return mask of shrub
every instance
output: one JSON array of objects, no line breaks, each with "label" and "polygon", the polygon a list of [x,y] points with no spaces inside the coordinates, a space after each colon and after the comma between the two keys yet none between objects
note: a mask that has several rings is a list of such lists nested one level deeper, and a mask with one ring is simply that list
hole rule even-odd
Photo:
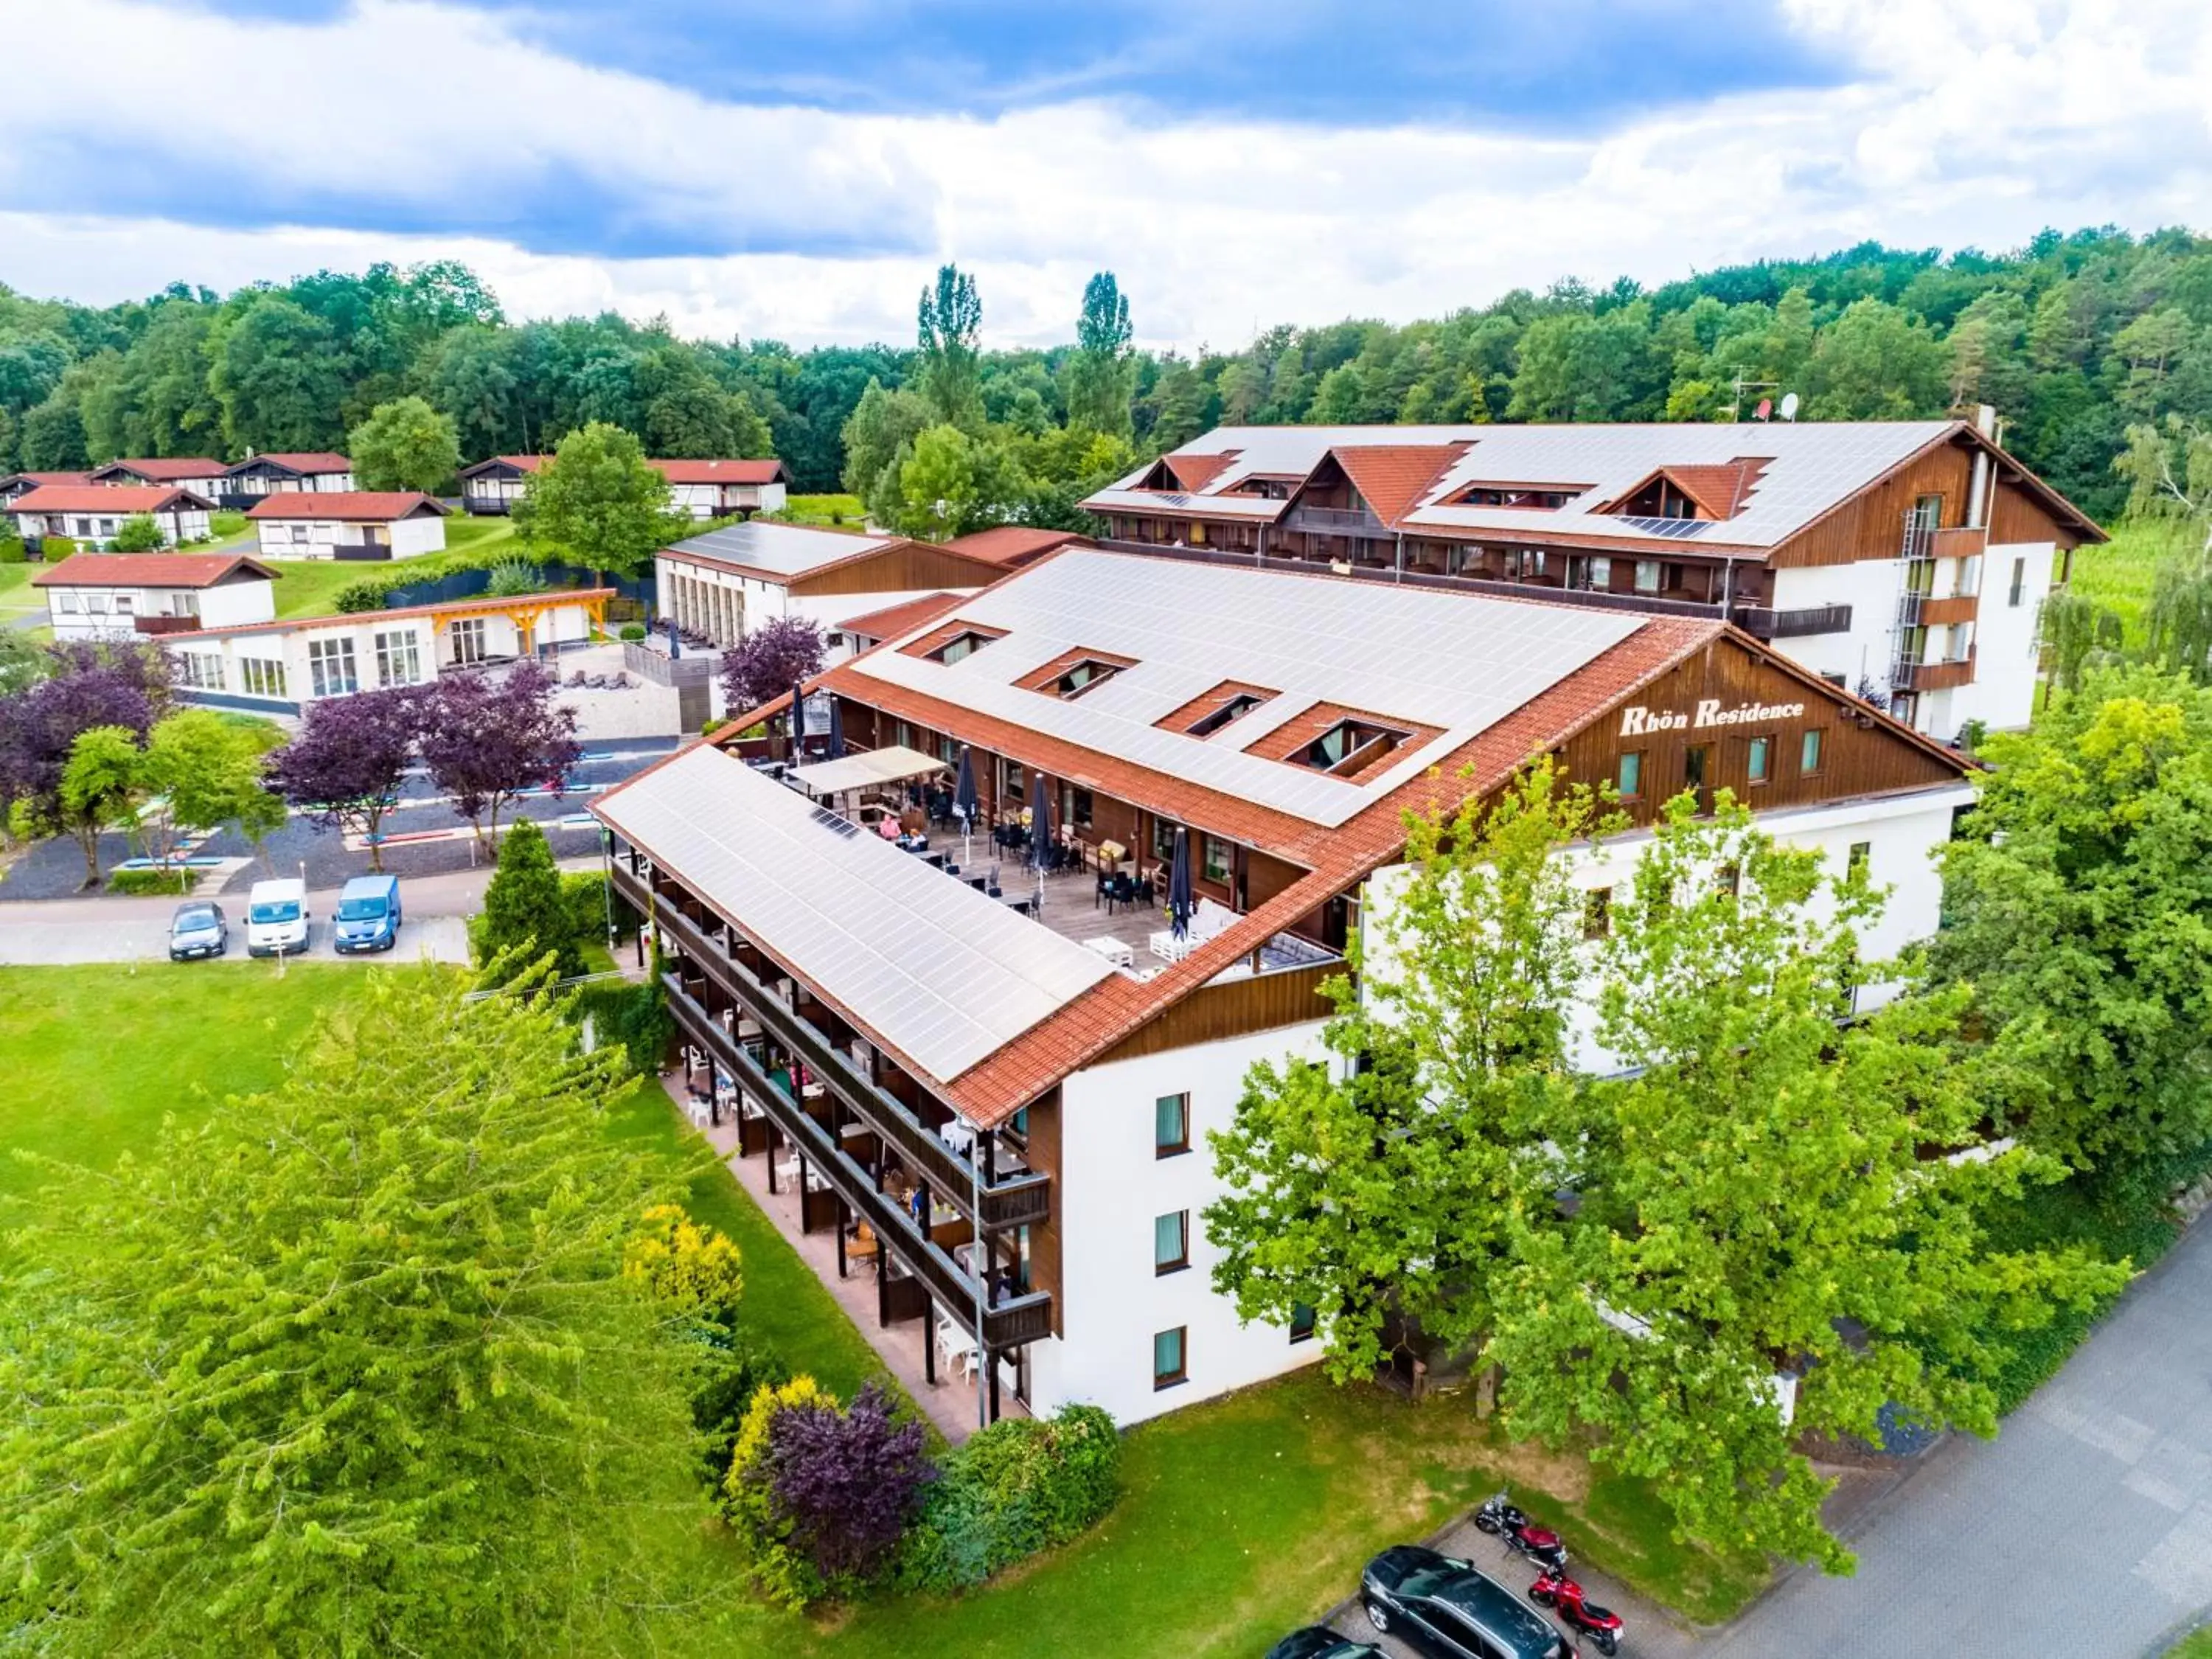
[{"label": "shrub", "polygon": [[546,584],[545,573],[540,566],[520,559],[507,559],[494,566],[484,592],[492,597],[511,597],[534,594],[544,590]]},{"label": "shrub", "polygon": [[480,967],[488,967],[504,952],[520,952],[509,971],[549,953],[555,955],[557,974],[565,979],[580,974],[583,966],[552,853],[536,822],[523,817],[508,829],[500,846],[495,873],[486,889],[481,927],[473,933]]},{"label": "shrub", "polygon": [[660,1070],[675,1030],[657,977],[640,983],[606,981],[579,987],[573,994],[578,1019],[589,1016],[600,1043],[622,1046],[634,1072],[648,1076]]},{"label": "shrub", "polygon": [[623,625],[619,631],[619,638],[624,642],[641,642],[646,639],[647,630],[642,623],[629,623]]},{"label": "shrub", "polygon": [[626,902],[610,903],[609,884],[604,874],[595,872],[563,872],[561,878],[561,901],[568,917],[568,929],[580,945],[605,941],[611,913],[619,938],[635,931],[634,913]]},{"label": "shrub", "polygon": [[112,550],[118,552],[156,552],[166,545],[167,538],[160,523],[149,514],[134,514],[125,518],[118,526],[111,543]]},{"label": "shrub", "polygon": [[27,562],[27,551],[20,538],[11,536],[0,536],[0,564],[15,564]]},{"label": "shrub", "polygon": [[787,1523],[790,1547],[803,1552],[815,1575],[833,1591],[849,1591],[872,1583],[898,1546],[936,1473],[926,1455],[923,1425],[899,1413],[892,1398],[879,1384],[865,1384],[844,1412],[828,1401],[780,1411],[769,1421],[764,1463],[775,1511]]},{"label": "shrub", "polygon": [[1093,1406],[1068,1406],[1048,1420],[1005,1419],[983,1430],[945,1460],[940,1480],[929,1490],[921,1518],[903,1543],[894,1576],[902,1589],[940,1591],[971,1587],[1028,1556],[1071,1541],[1109,1512],[1119,1492],[1120,1438],[1109,1414]]},{"label": "shrub", "polygon": [[702,721],[701,732],[702,736],[711,736],[728,724],[726,717],[714,717],[711,716]]},{"label": "shrub", "polygon": [[717,1230],[696,1223],[679,1205],[662,1205],[646,1210],[639,1232],[624,1246],[623,1276],[644,1285],[656,1299],[686,1312],[732,1328],[743,1284],[741,1255],[735,1243]]},{"label": "shrub", "polygon": [[702,1472],[709,1486],[720,1483],[731,1466],[735,1443],[750,1401],[763,1389],[775,1390],[790,1382],[790,1372],[777,1352],[765,1341],[720,1322],[703,1319],[692,1322],[688,1333],[702,1351],[699,1381],[690,1401],[694,1423],[704,1437]]},{"label": "shrub", "polygon": [[40,539],[40,557],[49,563],[58,562],[71,556],[78,550],[76,543],[67,536],[48,535]]},{"label": "shrub", "polygon": [[828,1590],[806,1555],[791,1546],[792,1523],[777,1511],[767,1464],[773,1420],[786,1411],[836,1405],[836,1398],[808,1376],[799,1375],[781,1384],[761,1388],[749,1402],[733,1440],[731,1462],[723,1483],[723,1498],[733,1539],[763,1594],[795,1609],[821,1598]]},{"label": "shrub", "polygon": [[179,896],[189,891],[196,878],[192,872],[183,869],[134,868],[111,872],[106,878],[105,891],[119,896]]}]

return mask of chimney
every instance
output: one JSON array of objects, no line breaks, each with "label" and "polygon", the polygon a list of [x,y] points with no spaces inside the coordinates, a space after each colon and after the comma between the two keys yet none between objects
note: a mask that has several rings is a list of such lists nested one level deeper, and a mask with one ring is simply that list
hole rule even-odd
[{"label": "chimney", "polygon": [[1974,417],[1974,427],[1978,433],[1993,442],[1996,441],[1997,411],[1994,405],[1984,404],[1977,406]]}]

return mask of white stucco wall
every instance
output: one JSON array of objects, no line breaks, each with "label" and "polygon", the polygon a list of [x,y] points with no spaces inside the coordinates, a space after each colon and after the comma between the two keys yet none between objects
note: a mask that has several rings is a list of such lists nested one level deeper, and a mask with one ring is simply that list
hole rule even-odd
[{"label": "white stucco wall", "polygon": [[443,516],[427,514],[369,526],[358,522],[318,520],[274,519],[258,520],[260,550],[264,556],[278,558],[331,559],[339,546],[357,546],[371,528],[385,533],[391,559],[403,559],[441,551],[446,545]]},{"label": "white stucco wall", "polygon": [[[1980,595],[1975,633],[1976,664],[1974,681],[1949,693],[1948,726],[1939,734],[1948,738],[1968,720],[1980,720],[1991,730],[2024,728],[2033,719],[2038,665],[2038,631],[2042,607],[2050,590],[2058,554],[2055,543],[1991,545],[1982,560]],[[2017,563],[2021,577],[2019,599],[2013,602],[2014,573]]]},{"label": "white stucco wall", "polygon": [[[1061,1338],[1032,1346],[1031,1404],[1040,1414],[1071,1401],[1101,1405],[1123,1424],[1137,1421],[1296,1369],[1321,1357],[1318,1340],[1291,1343],[1284,1327],[1239,1325],[1232,1302],[1212,1291],[1210,1273],[1219,1255],[1205,1232],[1201,1212],[1221,1192],[1206,1136],[1230,1126],[1247,1070],[1255,1060],[1322,1056],[1319,1022],[1087,1068],[1066,1079],[1061,1091],[1061,1171],[1056,1195],[1062,1240]],[[1189,1094],[1191,1152],[1163,1159],[1155,1155],[1155,1109],[1159,1096]],[[1189,1267],[1164,1275],[1154,1272],[1154,1224],[1158,1215],[1189,1211]],[[1186,1382],[1156,1391],[1152,1374],[1153,1336],[1178,1326],[1186,1328]]]},{"label": "white stucco wall", "polygon": [[1774,640],[1772,649],[1819,674],[1843,674],[1847,689],[1856,691],[1863,678],[1887,684],[1893,645],[1893,629],[1903,577],[1902,560],[1875,560],[1841,565],[1784,568],[1772,571],[1772,608],[1782,611],[1843,605],[1852,608],[1850,631]]}]

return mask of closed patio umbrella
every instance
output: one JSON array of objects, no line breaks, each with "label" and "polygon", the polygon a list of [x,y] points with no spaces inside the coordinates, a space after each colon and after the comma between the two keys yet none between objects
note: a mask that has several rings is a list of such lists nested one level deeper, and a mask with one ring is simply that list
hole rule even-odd
[{"label": "closed patio umbrella", "polygon": [[1172,862],[1168,884],[1167,903],[1171,934],[1178,940],[1187,937],[1194,907],[1188,829],[1179,826],[1176,830]]},{"label": "closed patio umbrella", "polygon": [[1042,908],[1044,876],[1050,866],[1053,839],[1051,805],[1043,774],[1033,773],[1033,805],[1029,861],[1037,872],[1039,910]]},{"label": "closed patio umbrella", "polygon": [[964,867],[969,861],[969,840],[974,819],[979,809],[979,800],[971,750],[964,744],[962,747],[953,805],[955,811],[962,820],[963,839],[962,862]]},{"label": "closed patio umbrella", "polygon": [[828,757],[832,760],[842,758],[845,753],[845,742],[840,700],[833,696],[830,701],[830,708],[828,738],[829,746]]},{"label": "closed patio umbrella", "polygon": [[804,708],[805,693],[802,681],[794,681],[792,693],[790,713],[791,759],[793,764],[801,763],[804,759],[805,718]]}]

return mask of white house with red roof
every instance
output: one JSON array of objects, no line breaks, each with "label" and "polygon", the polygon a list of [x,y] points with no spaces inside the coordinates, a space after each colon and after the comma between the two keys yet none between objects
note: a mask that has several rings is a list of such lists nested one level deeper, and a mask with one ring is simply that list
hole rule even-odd
[{"label": "white house with red roof", "polygon": [[349,458],[332,452],[271,453],[250,457],[228,468],[222,487],[222,505],[245,510],[265,495],[289,491],[349,493],[357,489]]},{"label": "white house with red roof", "polygon": [[62,641],[172,633],[269,622],[275,617],[273,587],[280,574],[252,558],[234,554],[192,553],[95,554],[80,552],[33,574],[30,584],[44,596],[54,636]]},{"label": "white house with red roof", "polygon": [[420,556],[444,550],[446,507],[422,492],[373,492],[291,489],[264,495],[246,514],[257,526],[261,552],[267,557],[387,561]]},{"label": "white house with red roof", "polygon": [[76,544],[99,547],[112,540],[125,519],[143,515],[151,518],[161,530],[166,544],[173,546],[208,538],[212,504],[210,498],[179,486],[159,484],[40,484],[17,496],[5,509],[27,547],[35,550],[49,538],[65,538]]},{"label": "white house with red roof", "polygon": [[787,497],[788,474],[780,459],[659,459],[652,462],[671,485],[672,507],[697,520],[775,511],[784,506]]},{"label": "white house with red roof", "polygon": [[0,477],[0,511],[5,511],[19,497],[32,489],[45,485],[82,487],[91,483],[89,471],[24,471]]},{"label": "white house with red roof", "polygon": [[543,454],[514,454],[491,457],[460,470],[458,476],[461,487],[463,509],[471,515],[502,515],[510,513],[515,501],[521,498],[528,478],[541,470],[552,457]]},{"label": "white house with red roof", "polygon": [[211,501],[221,494],[228,468],[225,463],[208,457],[184,458],[122,458],[92,469],[88,481],[98,485],[130,486],[162,485],[188,489]]}]

